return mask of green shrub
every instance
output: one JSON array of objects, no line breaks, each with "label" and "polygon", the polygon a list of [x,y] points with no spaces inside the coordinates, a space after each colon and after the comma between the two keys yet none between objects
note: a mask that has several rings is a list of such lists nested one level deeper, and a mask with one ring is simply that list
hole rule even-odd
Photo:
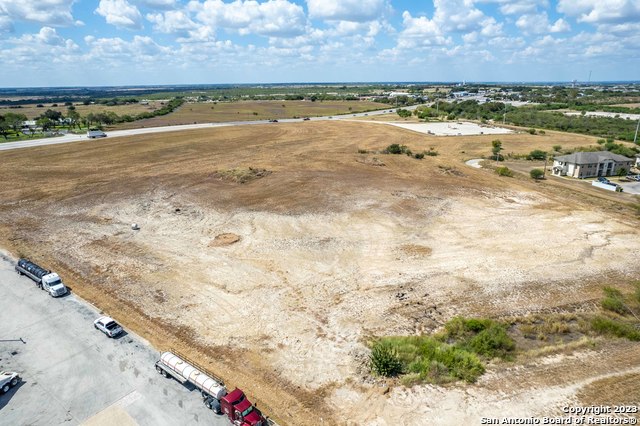
[{"label": "green shrub", "polygon": [[416,153],[415,155],[414,153],[414,158],[419,159],[423,159],[425,155],[424,153]]},{"label": "green shrub", "polygon": [[475,318],[467,319],[459,316],[453,318],[444,325],[447,339],[459,339],[466,338],[473,334],[478,333],[490,327],[494,322],[489,319],[479,319]]},{"label": "green shrub", "polygon": [[535,168],[530,171],[530,177],[537,180],[543,178],[545,174],[544,170],[537,168]]},{"label": "green shrub", "polygon": [[601,304],[604,309],[621,314],[621,315],[627,313],[623,301],[624,299],[622,293],[618,290],[614,288],[610,287],[605,287],[603,290],[605,294],[605,298],[602,300]]},{"label": "green shrub", "polygon": [[496,173],[500,176],[511,177],[513,176],[513,172],[507,167],[505,166],[500,167],[496,168]]},{"label": "green shrub", "polygon": [[640,341],[640,331],[632,325],[627,323],[600,316],[593,318],[591,324],[593,330],[602,334],[614,335],[614,336],[626,338],[632,341]]},{"label": "green shrub", "polygon": [[530,128],[529,130],[528,128],[528,133],[532,134],[530,135],[535,135],[536,133],[536,129],[534,128]]},{"label": "green shrub", "polygon": [[368,152],[368,150],[364,149],[358,149],[358,153],[361,154],[367,154]]},{"label": "green shrub", "polygon": [[560,145],[554,145],[553,148],[554,151],[557,152],[561,152],[562,148],[562,146]]},{"label": "green shrub", "polygon": [[428,156],[437,156],[438,154],[439,153],[432,148],[428,151],[425,151],[424,154]]},{"label": "green shrub", "polygon": [[532,151],[531,151],[529,155],[529,158],[533,160],[544,160],[546,157],[547,153],[544,151],[537,149]]},{"label": "green shrub", "polygon": [[390,377],[398,375],[402,370],[402,366],[395,348],[385,341],[378,341],[373,345],[370,357],[370,367],[373,372],[381,376]]},{"label": "green shrub", "polygon": [[403,145],[395,144],[390,144],[384,151],[385,153],[392,154],[401,154],[405,152],[407,148]]},{"label": "green shrub", "polygon": [[490,358],[498,357],[505,358],[515,349],[515,342],[507,334],[505,325],[493,324],[488,328],[481,331],[468,342],[465,347],[478,354]]}]

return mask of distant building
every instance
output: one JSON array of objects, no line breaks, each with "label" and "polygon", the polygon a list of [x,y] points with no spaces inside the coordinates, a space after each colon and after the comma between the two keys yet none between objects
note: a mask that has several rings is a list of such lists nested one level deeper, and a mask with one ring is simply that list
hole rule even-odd
[{"label": "distant building", "polygon": [[628,172],[633,164],[633,159],[606,151],[601,151],[597,152],[578,152],[568,155],[555,157],[552,170],[552,174],[558,176],[568,176],[578,178],[583,178],[618,175],[622,169]]}]

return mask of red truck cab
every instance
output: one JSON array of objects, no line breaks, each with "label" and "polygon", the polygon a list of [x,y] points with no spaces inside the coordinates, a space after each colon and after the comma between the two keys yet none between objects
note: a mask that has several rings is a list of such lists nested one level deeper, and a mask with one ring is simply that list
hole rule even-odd
[{"label": "red truck cab", "polygon": [[264,418],[259,410],[253,406],[249,400],[245,396],[242,390],[236,388],[235,390],[220,399],[221,410],[230,420],[233,424],[237,424],[243,426],[264,426],[266,423]]}]

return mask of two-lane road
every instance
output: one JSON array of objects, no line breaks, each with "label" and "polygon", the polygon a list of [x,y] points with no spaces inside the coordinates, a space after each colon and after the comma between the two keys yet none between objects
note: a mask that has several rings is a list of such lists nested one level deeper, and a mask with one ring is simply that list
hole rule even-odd
[{"label": "two-lane road", "polygon": [[[143,134],[161,133],[221,127],[251,125],[268,124],[269,120],[257,120],[255,121],[239,121],[220,123],[206,123],[143,128],[123,130],[115,130],[107,132],[109,139]],[[39,139],[28,140],[13,142],[0,143],[0,151],[49,145],[77,142],[85,141],[89,140],[86,135],[68,134],[63,136]],[[349,119],[356,117],[373,116],[385,114],[395,111],[396,108],[333,116],[311,117],[309,121],[323,121]],[[301,119],[279,119],[279,123],[305,122]],[[420,105],[409,106],[403,109],[413,110]]]}]

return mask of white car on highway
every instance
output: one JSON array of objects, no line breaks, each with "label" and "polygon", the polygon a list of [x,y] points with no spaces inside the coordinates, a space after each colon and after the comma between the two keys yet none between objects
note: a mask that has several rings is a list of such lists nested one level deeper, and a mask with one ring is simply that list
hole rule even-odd
[{"label": "white car on highway", "polygon": [[116,321],[109,317],[104,316],[99,318],[94,321],[94,327],[99,330],[106,334],[107,336],[111,338],[115,337],[120,334],[124,331],[120,325]]}]

